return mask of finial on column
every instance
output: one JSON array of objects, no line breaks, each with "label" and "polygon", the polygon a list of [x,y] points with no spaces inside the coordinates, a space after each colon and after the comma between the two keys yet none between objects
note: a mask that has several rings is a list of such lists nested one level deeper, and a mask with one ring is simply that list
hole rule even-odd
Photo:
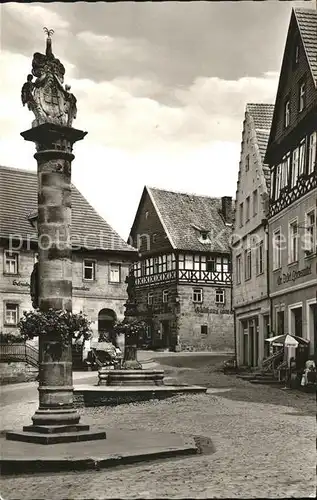
[{"label": "finial on column", "polygon": [[[64,86],[64,81],[65,69],[62,63],[54,55],[52,51],[52,36],[55,30],[43,26],[43,30],[47,36],[46,43],[46,53],[42,54],[37,52],[33,54],[32,69],[32,74],[28,75],[27,80],[23,86],[21,91],[22,105],[27,104],[29,110],[34,113],[35,119],[32,123],[32,127],[38,126],[44,123],[52,123],[63,126],[72,127],[72,123],[77,114],[76,98],[70,91],[70,85]],[[33,75],[37,79],[33,82]]]},{"label": "finial on column", "polygon": [[47,27],[43,27],[43,30],[47,36],[46,45],[46,56],[49,57],[53,57],[52,48],[52,41],[51,37],[54,33],[54,30],[52,29],[48,29]]}]

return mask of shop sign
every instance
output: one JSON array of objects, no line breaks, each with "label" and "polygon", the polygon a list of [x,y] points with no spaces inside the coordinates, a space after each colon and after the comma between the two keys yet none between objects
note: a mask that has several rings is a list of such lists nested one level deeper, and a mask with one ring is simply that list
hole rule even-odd
[{"label": "shop sign", "polygon": [[12,285],[22,287],[26,287],[30,288],[30,283],[29,283],[25,281],[21,281],[13,280]]},{"label": "shop sign", "polygon": [[71,289],[76,290],[85,291],[89,291],[90,289],[90,288],[84,285],[80,287],[77,287],[75,286]]},{"label": "shop sign", "polygon": [[203,314],[203,313],[212,314],[232,314],[232,311],[228,309],[220,309],[212,308],[201,306],[196,306],[195,308],[195,312]]},{"label": "shop sign", "polygon": [[282,284],[290,282],[294,282],[300,278],[307,276],[312,274],[311,264],[302,269],[301,270],[295,269],[286,273],[283,273],[278,276],[277,280],[277,284],[278,286]]}]

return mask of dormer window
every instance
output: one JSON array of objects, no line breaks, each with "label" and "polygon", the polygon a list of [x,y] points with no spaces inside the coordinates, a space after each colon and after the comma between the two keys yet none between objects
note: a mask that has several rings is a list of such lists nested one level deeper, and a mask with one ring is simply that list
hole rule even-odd
[{"label": "dormer window", "polygon": [[203,240],[207,240],[208,238],[208,232],[204,231],[202,231],[201,234],[201,239]]},{"label": "dormer window", "polygon": [[199,242],[200,241],[202,243],[211,243],[211,241],[209,235],[209,231],[204,230],[200,230]]},{"label": "dormer window", "polygon": [[28,220],[32,227],[37,231],[38,227],[38,216],[37,212],[33,212],[28,216]]}]

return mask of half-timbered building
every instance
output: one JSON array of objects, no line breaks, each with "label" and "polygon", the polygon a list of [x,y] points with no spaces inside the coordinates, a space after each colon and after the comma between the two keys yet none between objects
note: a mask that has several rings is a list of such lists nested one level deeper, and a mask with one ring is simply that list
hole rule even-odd
[{"label": "half-timbered building", "polygon": [[231,351],[233,347],[233,317],[231,307],[231,266],[230,239],[232,228],[233,205],[231,197],[216,198],[180,193],[145,187],[130,234],[130,244],[139,249],[139,260],[134,265],[138,309],[139,315],[148,323],[148,343],[154,347],[169,348],[173,350],[187,349],[200,350],[220,350]]},{"label": "half-timbered building", "polygon": [[268,270],[267,253],[267,220],[269,201],[269,192],[270,172],[268,168],[263,162],[270,131],[274,106],[273,104],[247,104],[243,125],[240,160],[236,197],[234,228],[232,242],[233,274],[233,305],[235,320],[236,336],[236,355],[238,365],[250,366],[254,367],[259,366],[267,353],[265,342],[270,330],[269,323],[270,307],[269,302],[267,274]]},{"label": "half-timbered building", "polygon": [[317,10],[293,9],[291,16],[279,81],[271,131],[266,154],[266,160],[271,170],[271,191],[269,215],[270,265],[269,281],[270,287],[272,326],[276,333],[288,333],[310,339],[311,355],[316,351],[317,310],[316,299],[317,276],[316,271],[316,220],[317,174],[316,160],[317,140]]}]

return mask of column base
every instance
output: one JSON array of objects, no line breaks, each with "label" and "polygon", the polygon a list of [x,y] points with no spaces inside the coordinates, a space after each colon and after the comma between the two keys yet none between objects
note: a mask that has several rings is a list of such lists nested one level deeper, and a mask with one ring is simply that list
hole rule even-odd
[{"label": "column base", "polygon": [[[6,433],[6,438],[7,440],[41,444],[51,444],[64,443],[88,441],[106,439],[106,432],[102,431],[95,431],[83,430],[71,431],[72,427],[69,425],[70,429],[60,428],[59,430],[56,426],[54,432],[45,431],[43,426],[39,432],[34,430],[39,428],[36,427],[30,431],[24,430],[19,432],[10,431]],[[81,426],[84,427],[88,427],[89,430],[89,426]],[[34,426],[28,426],[31,428]]]},{"label": "column base", "polygon": [[40,407],[35,413],[32,418],[33,424],[35,426],[72,426],[79,424],[80,416],[74,408],[66,408],[62,409],[58,408],[42,408]]}]

